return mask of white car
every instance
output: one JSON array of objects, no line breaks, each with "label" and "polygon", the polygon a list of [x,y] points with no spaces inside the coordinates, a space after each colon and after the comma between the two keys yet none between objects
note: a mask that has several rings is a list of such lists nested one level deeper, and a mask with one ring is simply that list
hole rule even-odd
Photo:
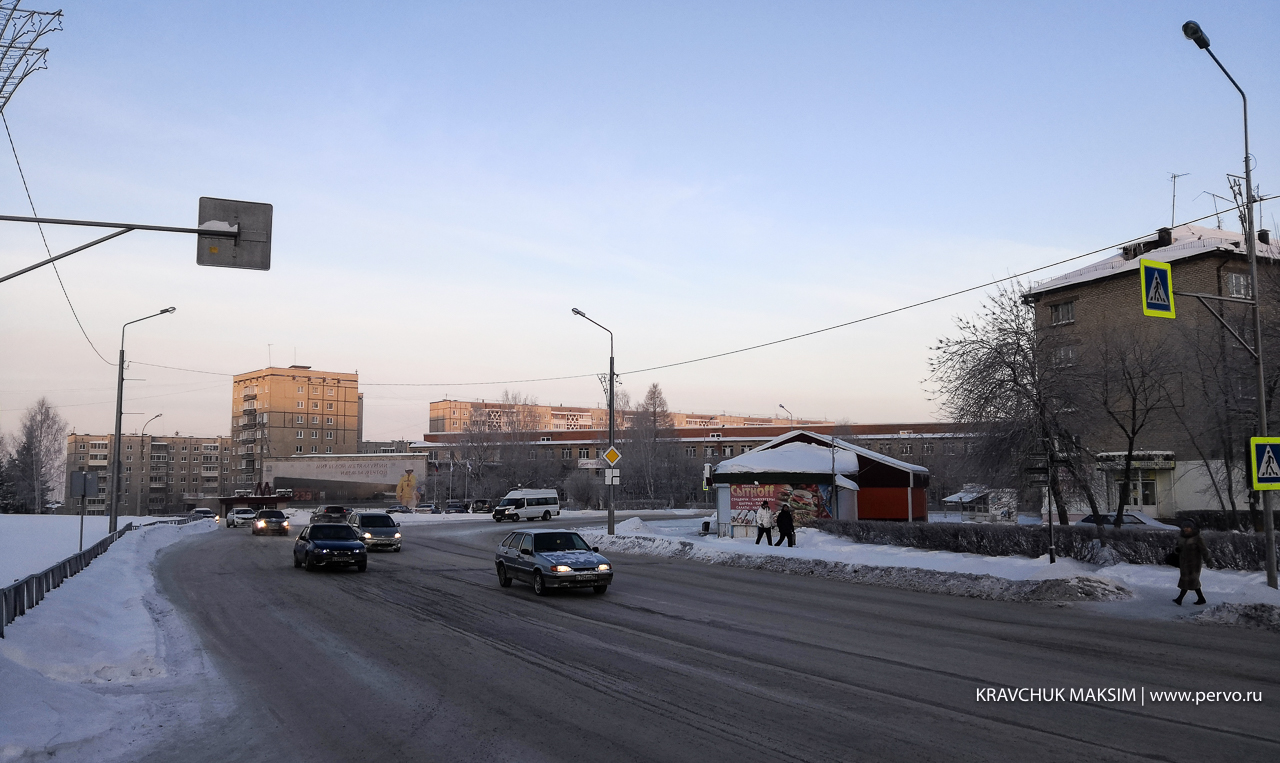
[{"label": "white car", "polygon": [[[1174,530],[1181,530],[1178,526],[1164,523],[1147,515],[1140,511],[1126,509],[1123,516],[1121,529]],[[1116,513],[1099,514],[1099,518],[1104,526],[1114,528]],[[1095,527],[1093,515],[1088,515],[1075,523],[1076,526]]]},{"label": "white car", "polygon": [[238,508],[233,510],[228,514],[226,527],[230,528],[243,526],[246,527],[251,526],[253,520],[256,514],[256,510],[249,508]]},{"label": "white car", "polygon": [[560,510],[557,492],[553,489],[517,489],[509,492],[493,510],[493,519],[498,522],[505,520],[518,521],[522,518],[530,520],[535,519],[549,520],[552,516],[560,516]]}]

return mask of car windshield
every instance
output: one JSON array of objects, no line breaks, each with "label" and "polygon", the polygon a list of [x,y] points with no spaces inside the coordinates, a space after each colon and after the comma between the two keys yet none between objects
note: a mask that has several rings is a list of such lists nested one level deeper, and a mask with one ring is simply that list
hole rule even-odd
[{"label": "car windshield", "polygon": [[237,509],[234,513],[238,515],[250,515],[255,514],[254,510],[250,509]]},{"label": "car windshield", "polygon": [[579,550],[588,551],[592,548],[575,532],[550,532],[535,535],[534,542],[534,551],[539,552],[574,551]]},{"label": "car windshield", "polygon": [[259,518],[270,519],[284,519],[285,517],[284,513],[279,510],[260,510],[257,515]]},{"label": "car windshield", "polygon": [[310,534],[310,538],[314,540],[355,540],[357,536],[355,530],[349,526],[344,524],[313,525]]},{"label": "car windshield", "polygon": [[384,515],[369,515],[360,517],[360,524],[364,527],[371,527],[375,528],[382,527],[395,527],[395,522],[391,517]]},{"label": "car windshield", "polygon": [[514,506],[521,503],[521,499],[515,498],[505,498],[498,504],[500,508],[501,507],[507,507]]},{"label": "car windshield", "polygon": [[322,510],[326,513],[344,513],[345,509],[340,506],[330,506]]}]

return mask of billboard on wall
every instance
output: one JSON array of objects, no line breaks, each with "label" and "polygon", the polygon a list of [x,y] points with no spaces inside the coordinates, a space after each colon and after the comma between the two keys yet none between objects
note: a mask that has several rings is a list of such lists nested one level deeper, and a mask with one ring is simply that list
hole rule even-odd
[{"label": "billboard on wall", "polygon": [[755,525],[756,512],[765,501],[775,513],[784,505],[790,509],[796,522],[818,518],[831,518],[828,508],[829,487],[813,484],[731,484],[730,489],[730,508],[732,525]]},{"label": "billboard on wall", "polygon": [[264,479],[270,483],[279,478],[286,478],[388,485],[398,485],[408,469],[414,469],[414,475],[422,477],[426,474],[426,459],[356,458],[328,457],[324,458],[294,458],[268,462],[264,467]]}]

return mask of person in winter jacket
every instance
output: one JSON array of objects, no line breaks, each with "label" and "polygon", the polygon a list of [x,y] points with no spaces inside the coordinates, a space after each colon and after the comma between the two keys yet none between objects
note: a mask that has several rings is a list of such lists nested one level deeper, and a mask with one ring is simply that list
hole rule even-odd
[{"label": "person in winter jacket", "polygon": [[758,530],[756,541],[756,545],[758,545],[762,537],[767,538],[767,545],[772,545],[772,529],[774,522],[773,512],[770,509],[767,501],[763,501],[756,514],[756,522]]},{"label": "person in winter jacket", "polygon": [[1198,597],[1194,604],[1203,605],[1206,601],[1201,590],[1200,574],[1203,565],[1211,563],[1212,557],[1195,524],[1188,523],[1182,526],[1181,537],[1177,540],[1176,551],[1178,555],[1180,574],[1178,584],[1179,594],[1173,601],[1180,606],[1188,590],[1194,590]]},{"label": "person in winter jacket", "polygon": [[778,512],[776,518],[776,524],[779,533],[779,537],[775,545],[781,546],[784,540],[787,540],[789,547],[795,547],[795,532],[792,513],[785,504]]}]

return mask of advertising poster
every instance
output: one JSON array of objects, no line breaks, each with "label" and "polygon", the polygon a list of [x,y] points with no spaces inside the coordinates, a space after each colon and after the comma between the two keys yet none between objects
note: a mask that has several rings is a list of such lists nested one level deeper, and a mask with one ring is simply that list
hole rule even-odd
[{"label": "advertising poster", "polygon": [[755,526],[755,513],[763,502],[768,502],[770,509],[775,512],[785,505],[792,512],[796,525],[811,519],[831,518],[822,486],[811,484],[732,484],[730,488],[730,502],[731,524]]}]

